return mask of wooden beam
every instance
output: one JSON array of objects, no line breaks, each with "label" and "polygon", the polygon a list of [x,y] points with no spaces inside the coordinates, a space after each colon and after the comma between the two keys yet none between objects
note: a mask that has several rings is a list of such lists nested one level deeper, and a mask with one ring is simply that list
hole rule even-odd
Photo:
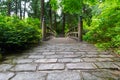
[{"label": "wooden beam", "polygon": [[80,16],[78,26],[78,41],[80,41],[80,43],[83,39],[82,40],[83,36],[82,38],[83,25],[82,16]]}]

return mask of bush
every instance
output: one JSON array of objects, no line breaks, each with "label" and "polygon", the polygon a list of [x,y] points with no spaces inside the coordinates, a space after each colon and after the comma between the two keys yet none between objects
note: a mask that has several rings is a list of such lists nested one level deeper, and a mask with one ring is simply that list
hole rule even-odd
[{"label": "bush", "polygon": [[31,18],[23,20],[21,20],[17,17],[13,16],[14,17],[8,17],[0,16],[0,48],[4,49],[15,48],[15,49],[20,47],[23,48],[21,47],[26,48],[24,47],[30,44],[35,44],[39,42],[41,37],[41,30],[39,26],[40,22],[39,24],[40,21],[36,19],[35,20]]},{"label": "bush", "polygon": [[84,36],[84,39],[88,41],[97,44],[95,45],[101,48],[106,50],[108,49],[119,50],[120,48],[120,14],[119,16],[120,12],[120,6],[116,5],[117,6],[114,6],[107,8],[104,10],[103,11],[97,18],[93,18],[96,20],[93,21],[88,33]]}]

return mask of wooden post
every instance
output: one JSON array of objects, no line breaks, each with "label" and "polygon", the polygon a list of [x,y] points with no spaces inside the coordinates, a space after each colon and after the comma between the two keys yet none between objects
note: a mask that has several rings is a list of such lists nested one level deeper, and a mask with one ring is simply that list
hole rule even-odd
[{"label": "wooden post", "polygon": [[42,22],[42,41],[45,41],[45,37],[46,33],[44,32],[46,32],[45,28],[46,30],[45,25],[45,19],[43,17]]},{"label": "wooden post", "polygon": [[80,41],[82,41],[82,36],[83,26],[82,17],[81,15],[79,19],[78,30],[78,41],[82,42]]}]

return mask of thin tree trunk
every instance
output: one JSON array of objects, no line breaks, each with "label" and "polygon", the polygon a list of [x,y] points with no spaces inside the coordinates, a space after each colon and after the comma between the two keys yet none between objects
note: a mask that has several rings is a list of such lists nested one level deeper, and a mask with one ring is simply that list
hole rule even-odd
[{"label": "thin tree trunk", "polygon": [[65,13],[63,13],[63,26],[62,30],[63,32],[62,33],[64,37],[65,31],[64,33],[65,29],[66,17]]},{"label": "thin tree trunk", "polygon": [[20,19],[22,19],[22,11],[21,0],[19,0],[19,4],[20,12]]},{"label": "thin tree trunk", "polygon": [[81,43],[82,39],[83,35],[82,37],[83,25],[82,16],[79,17],[78,30],[78,41],[80,41]]},{"label": "thin tree trunk", "polygon": [[41,24],[44,16],[44,0],[41,0]]},{"label": "thin tree trunk", "polygon": [[34,17],[37,18],[38,17],[37,14],[38,14],[37,7],[38,0],[35,0],[34,5],[35,3],[34,10]]},{"label": "thin tree trunk", "polygon": [[11,14],[11,0],[8,0],[8,5],[7,3],[8,11],[7,15],[10,16]]},{"label": "thin tree trunk", "polygon": [[44,0],[41,0],[41,21],[42,33],[42,40],[44,41],[46,37],[45,38],[46,34],[46,29],[44,16]]},{"label": "thin tree trunk", "polygon": [[50,1],[52,0],[49,0],[49,6],[50,4],[49,8],[49,12],[50,24],[51,29],[52,27],[52,13]]},{"label": "thin tree trunk", "polygon": [[18,10],[18,0],[15,0],[15,13],[17,16]]},{"label": "thin tree trunk", "polygon": [[54,12],[54,26],[55,32],[57,29],[57,25],[56,16],[56,12]]},{"label": "thin tree trunk", "polygon": [[24,5],[24,9],[23,18],[25,18],[26,6],[27,0],[25,0]]}]

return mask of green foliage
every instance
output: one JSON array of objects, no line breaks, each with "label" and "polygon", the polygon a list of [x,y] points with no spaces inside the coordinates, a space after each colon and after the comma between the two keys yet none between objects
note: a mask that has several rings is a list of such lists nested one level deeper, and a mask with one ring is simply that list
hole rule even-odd
[{"label": "green foliage", "polygon": [[[100,8],[103,8],[103,10],[99,16],[94,16],[93,19],[91,26],[88,28],[89,32],[84,36],[84,39],[88,41],[97,44],[95,45],[101,48],[107,50],[105,49],[109,49],[118,50],[120,47],[120,14],[119,16],[120,12],[120,6],[114,3],[114,5],[108,7],[104,7],[104,8],[102,7]],[[117,4],[117,1],[116,2]]]},{"label": "green foliage", "polygon": [[83,1],[81,0],[62,0],[61,2],[61,6],[64,12],[72,14],[82,14],[82,11],[81,13],[82,9]]},{"label": "green foliage", "polygon": [[91,20],[92,16],[92,9],[88,4],[84,4],[83,7],[83,18],[84,20],[87,24],[88,25],[90,26],[92,19]]},{"label": "green foliage", "polygon": [[120,55],[120,50],[115,51],[118,52],[116,53]]},{"label": "green foliage", "polygon": [[50,3],[53,10],[55,11],[59,8],[58,1],[59,0],[51,0]]},{"label": "green foliage", "polygon": [[0,48],[6,48],[4,49],[8,48],[23,47],[24,47],[30,44],[38,43],[40,41],[41,35],[41,29],[39,27],[39,20],[30,18],[24,20],[20,20],[19,18],[14,16],[12,17],[8,17],[0,16]]}]

